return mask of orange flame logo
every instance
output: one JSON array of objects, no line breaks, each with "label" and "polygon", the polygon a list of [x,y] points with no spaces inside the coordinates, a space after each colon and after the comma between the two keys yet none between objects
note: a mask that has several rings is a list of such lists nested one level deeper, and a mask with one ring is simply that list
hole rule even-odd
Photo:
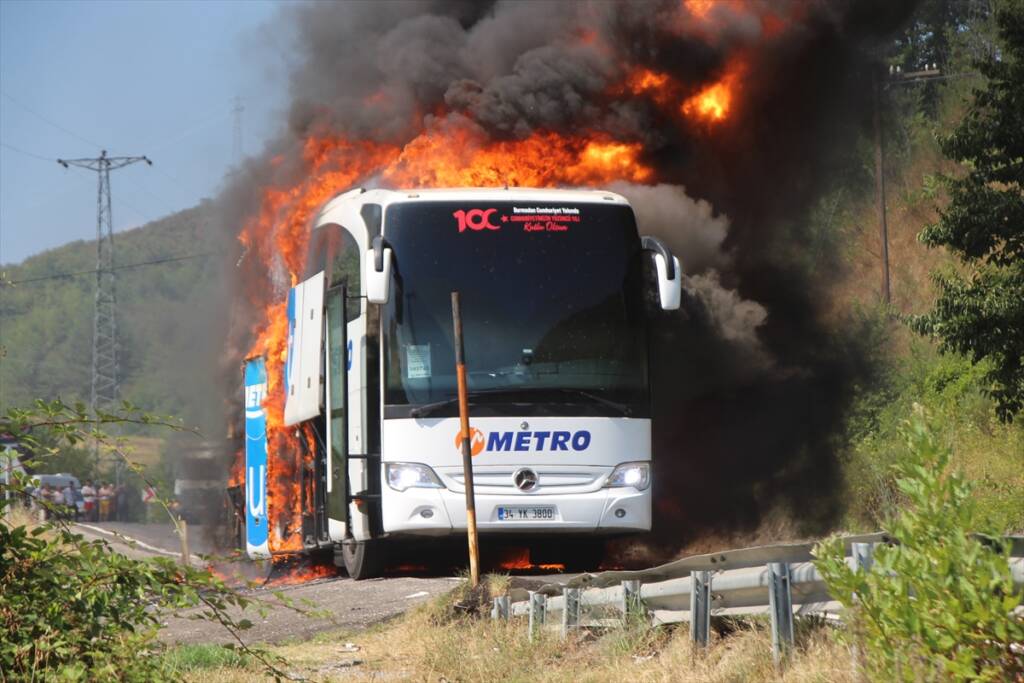
[{"label": "orange flame logo", "polygon": [[[482,452],[485,446],[485,438],[483,433],[477,428],[471,427],[470,432],[471,455],[476,456]],[[461,453],[463,432],[460,430],[457,434],[455,440],[455,446]]]}]

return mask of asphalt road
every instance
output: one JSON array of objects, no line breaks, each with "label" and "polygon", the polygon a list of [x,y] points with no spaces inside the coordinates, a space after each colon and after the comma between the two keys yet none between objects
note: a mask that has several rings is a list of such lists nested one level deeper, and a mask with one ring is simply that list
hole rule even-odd
[{"label": "asphalt road", "polygon": [[[398,616],[413,606],[450,590],[462,579],[452,576],[448,568],[398,567],[395,576],[356,582],[328,567],[307,567],[300,565],[283,570],[270,568],[269,563],[235,562],[216,561],[214,566],[224,575],[243,574],[255,587],[242,589],[249,597],[261,601],[270,608],[265,618],[251,610],[245,616],[253,622],[253,627],[243,633],[245,641],[273,643],[292,638],[304,638],[325,630],[362,628]],[[77,525],[77,530],[88,538],[103,538],[117,551],[138,559],[156,556],[181,558],[180,539],[171,525],[104,523]],[[207,621],[172,617],[161,632],[162,639],[170,643],[228,643],[235,640],[222,626]],[[192,564],[205,567],[209,562],[197,555],[213,552],[202,527],[189,527],[188,536]],[[305,609],[324,613],[328,616],[309,616],[280,605],[274,595],[278,591]],[[517,578],[518,585],[541,584],[554,577],[540,575]],[[327,575],[307,582],[293,583],[298,575],[314,569]]]}]

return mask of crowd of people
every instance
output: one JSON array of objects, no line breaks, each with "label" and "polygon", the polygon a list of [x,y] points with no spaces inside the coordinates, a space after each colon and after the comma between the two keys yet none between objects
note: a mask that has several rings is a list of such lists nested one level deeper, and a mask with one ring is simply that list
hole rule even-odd
[{"label": "crowd of people", "polygon": [[[37,510],[41,521],[49,514],[57,514],[65,518],[83,521],[123,521],[127,508],[127,488],[123,485],[116,486],[109,482],[99,482],[94,486],[92,480],[87,480],[79,489],[71,480],[62,487],[52,486],[47,482],[32,491],[32,508]],[[49,509],[39,502],[44,501],[50,503]]]}]

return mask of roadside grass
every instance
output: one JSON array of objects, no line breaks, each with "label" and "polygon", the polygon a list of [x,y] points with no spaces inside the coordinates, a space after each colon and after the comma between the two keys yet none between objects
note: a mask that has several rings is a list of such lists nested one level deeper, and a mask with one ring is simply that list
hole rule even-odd
[{"label": "roadside grass", "polygon": [[856,530],[874,530],[903,503],[903,498],[896,486],[892,466],[911,455],[900,430],[903,421],[919,404],[931,417],[930,421],[940,440],[951,446],[953,467],[962,471],[974,486],[973,496],[985,528],[977,530],[998,533],[1019,533],[1024,531],[1024,418],[1007,425],[998,421],[981,379],[985,368],[954,354],[940,355],[928,342],[916,341],[907,356],[895,367],[886,386],[860,396],[849,426],[850,448],[844,463],[846,515],[842,527]]},{"label": "roadside grass", "polygon": [[[770,633],[766,619],[716,621],[720,627],[706,651],[696,651],[690,644],[687,626],[648,628],[639,625],[601,631],[582,631],[563,642],[556,629],[542,631],[532,643],[527,637],[525,618],[495,623],[484,613],[470,614],[456,604],[464,604],[469,591],[458,588],[394,620],[365,630],[323,633],[306,642],[270,647],[270,652],[288,661],[285,672],[312,681],[360,680],[431,681],[580,681],[711,681],[763,680],[792,681],[854,681],[849,650],[835,639],[832,626],[820,620],[802,622],[797,633],[797,643],[786,667],[779,673],[772,662]],[[183,680],[231,683],[251,680],[254,670],[233,664],[184,671]]]},{"label": "roadside grass", "polygon": [[169,648],[163,656],[163,660],[167,675],[179,676],[192,672],[213,669],[231,669],[251,672],[259,664],[252,657],[238,650],[220,645],[202,644],[190,644]]}]

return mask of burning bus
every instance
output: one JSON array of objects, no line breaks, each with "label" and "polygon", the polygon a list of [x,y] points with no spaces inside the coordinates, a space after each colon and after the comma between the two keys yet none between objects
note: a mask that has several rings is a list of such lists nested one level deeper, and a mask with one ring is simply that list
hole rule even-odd
[{"label": "burning bus", "polygon": [[[594,569],[607,538],[651,530],[651,434],[647,330],[650,309],[678,309],[681,293],[680,263],[659,239],[639,236],[633,211],[624,197],[600,190],[503,189],[353,190],[336,196],[321,209],[310,235],[305,275],[287,294],[287,352],[279,378],[261,356],[245,361],[245,547],[250,558],[266,558],[280,552],[328,552],[356,579],[379,575],[387,549],[418,539],[446,537],[466,531],[450,295],[461,293],[478,528],[483,541],[498,535],[560,548],[570,569]],[[274,400],[283,401],[283,411],[266,410]]]}]

